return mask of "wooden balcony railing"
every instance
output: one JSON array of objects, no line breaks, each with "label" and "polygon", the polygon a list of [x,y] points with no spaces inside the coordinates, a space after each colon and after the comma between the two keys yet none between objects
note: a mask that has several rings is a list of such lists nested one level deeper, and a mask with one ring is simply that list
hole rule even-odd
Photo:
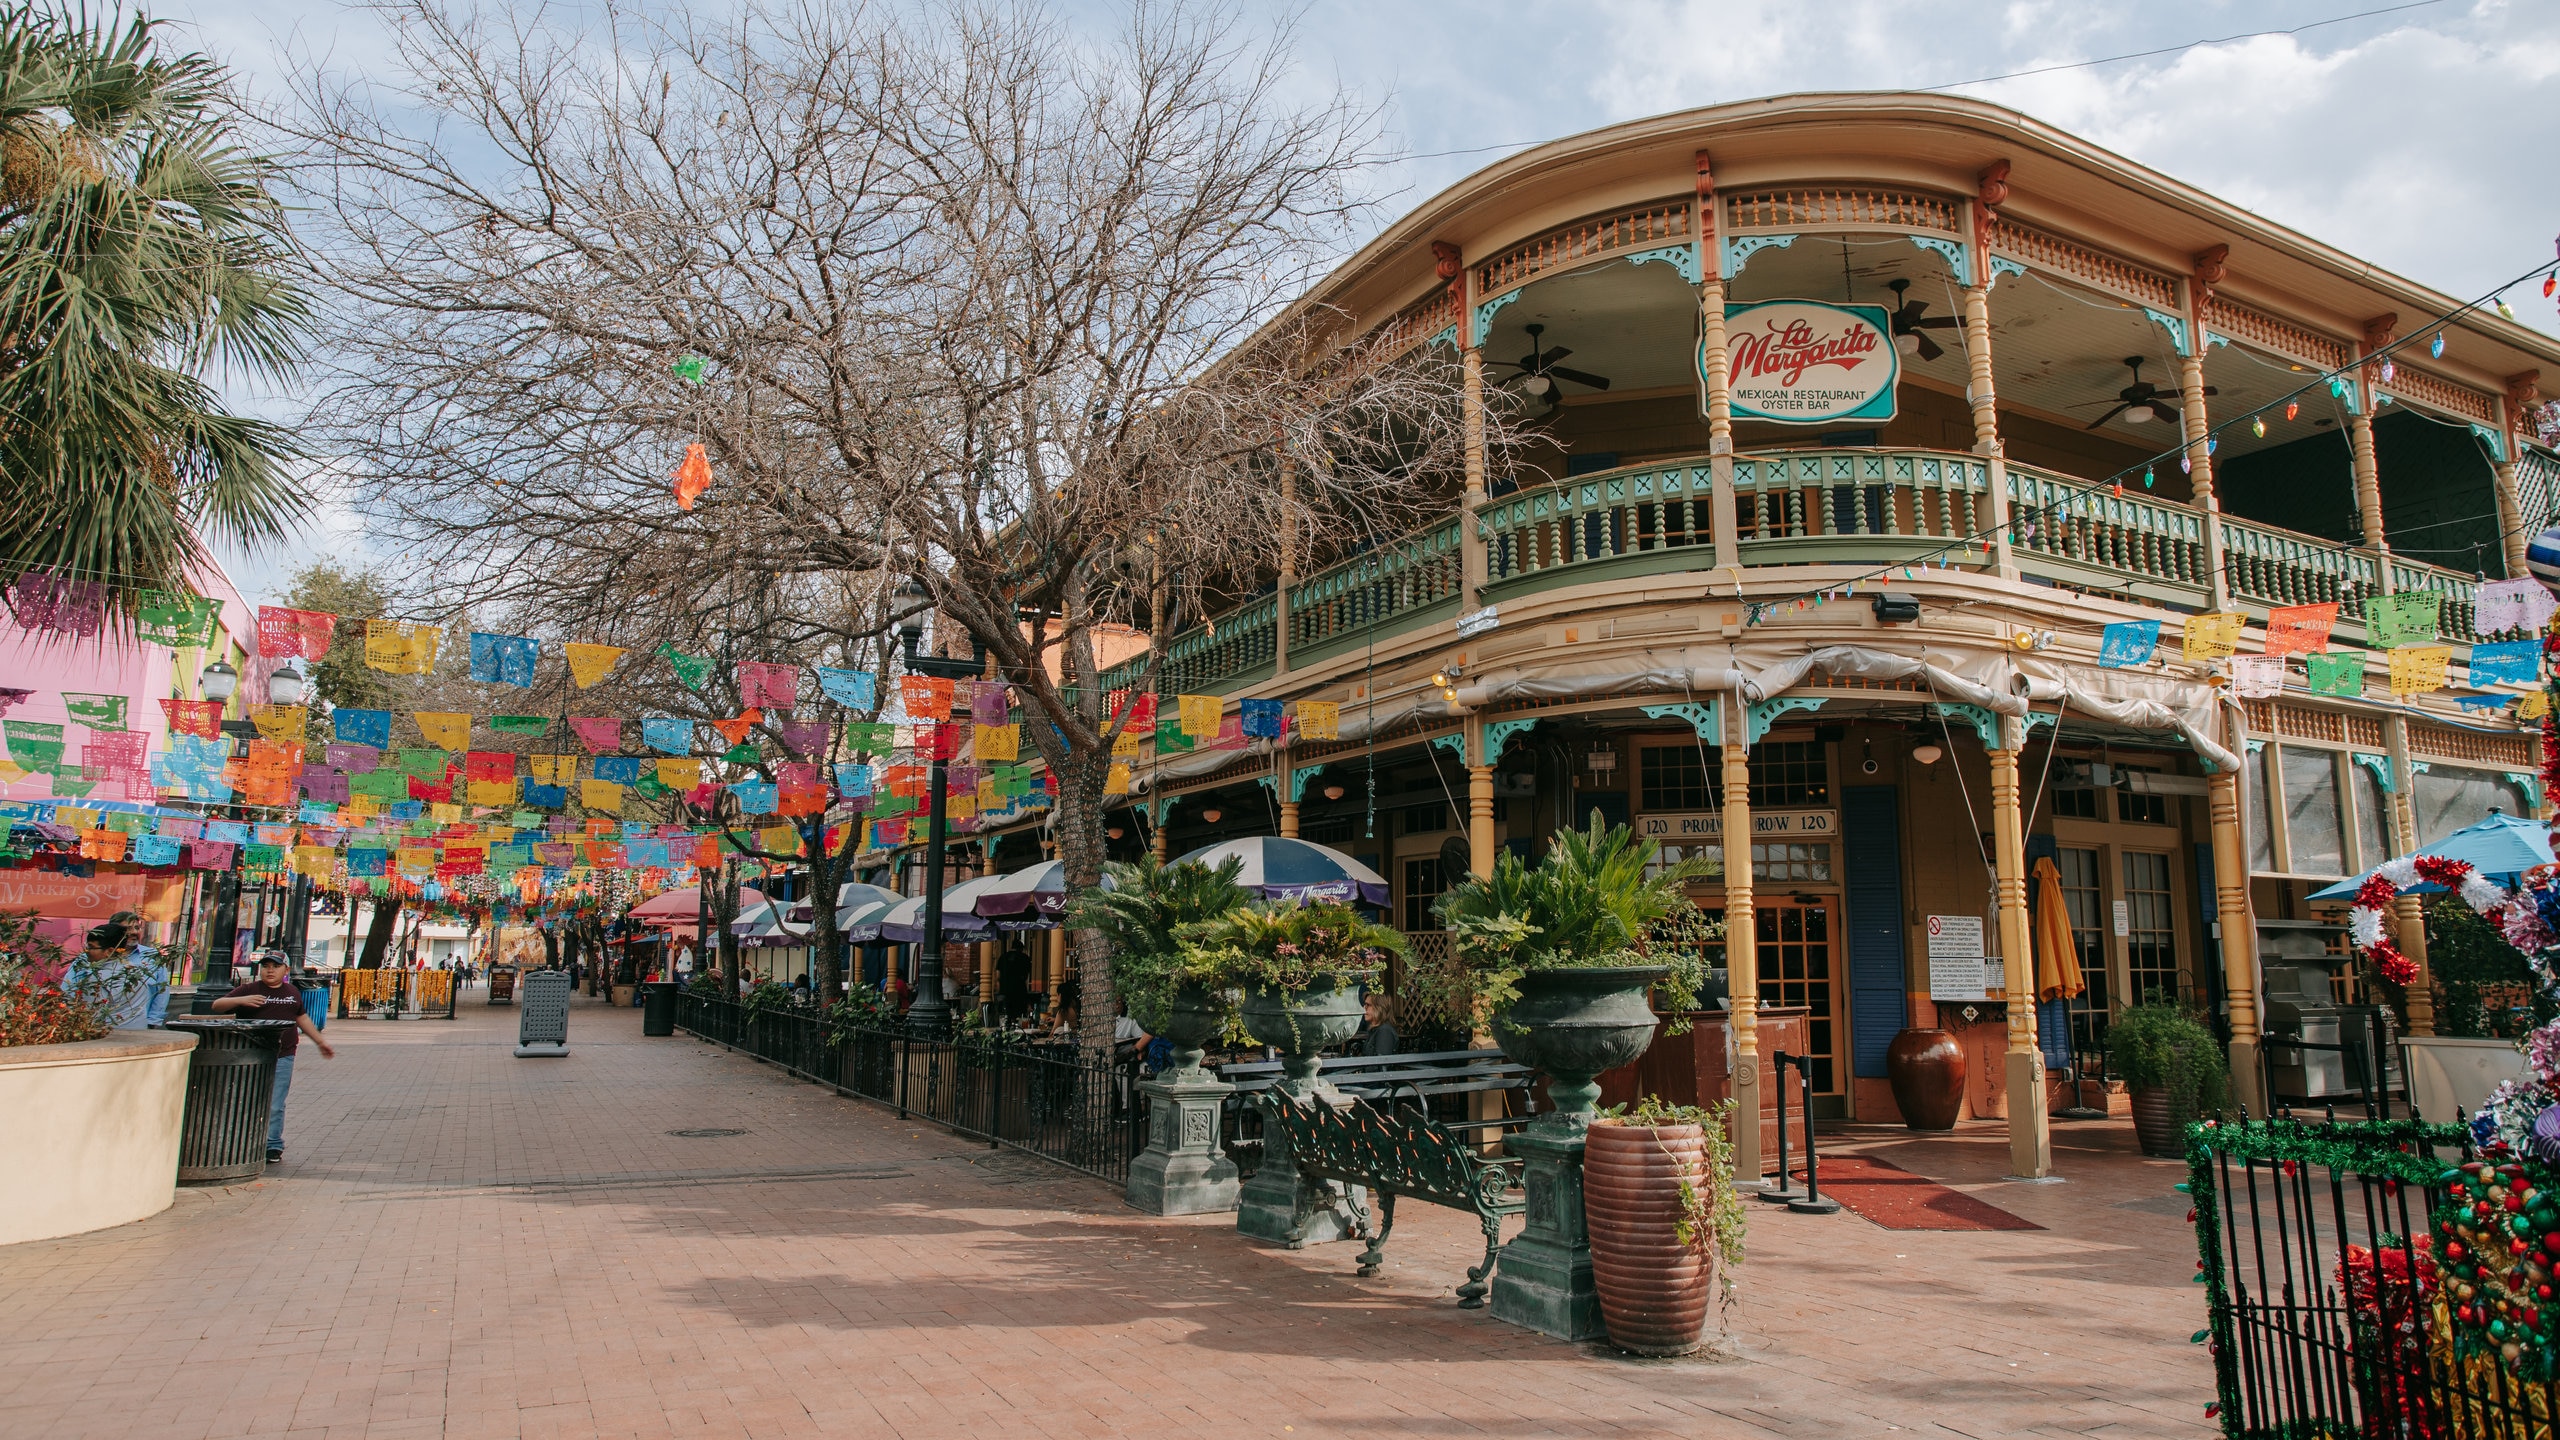
[{"label": "wooden balcony railing", "polygon": [[[1979,543],[1993,528],[1992,479],[1987,460],[1962,452],[1860,449],[1794,449],[1737,456],[1734,465],[1736,546],[1746,566],[1824,563],[1888,565],[1921,559],[1980,566],[1991,557]],[[1551,588],[1627,576],[1712,570],[1715,521],[1708,459],[1703,456],[1663,460],[1540,484],[1488,502],[1471,517],[1485,548],[1487,604]],[[1275,663],[1277,625],[1287,623],[1292,668],[1456,616],[1463,581],[1460,519],[1456,517],[1308,576],[1283,597],[1265,596],[1174,638],[1154,691],[1205,694],[1264,678]],[[2208,608],[2212,591],[2205,513],[2183,504],[2010,462],[2006,469],[2013,558],[2026,577],[2189,611]],[[2269,607],[2336,601],[2342,641],[2361,643],[2363,601],[2381,591],[2380,563],[2371,552],[2225,515],[2221,521],[2224,570],[2232,603],[2260,617]],[[2439,567],[2393,559],[2391,589],[2442,592],[2440,634],[2451,643],[2473,642],[2476,580]],[[1139,666],[1114,670],[1105,683],[1128,685]]]}]

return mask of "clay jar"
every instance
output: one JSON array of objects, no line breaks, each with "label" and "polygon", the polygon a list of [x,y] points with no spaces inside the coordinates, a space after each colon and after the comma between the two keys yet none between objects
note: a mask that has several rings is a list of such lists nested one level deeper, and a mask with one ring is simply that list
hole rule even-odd
[{"label": "clay jar", "polygon": [[1921,1131],[1951,1131],[1962,1107],[1966,1065],[1962,1048],[1952,1032],[1931,1028],[1917,1028],[1901,1031],[1890,1044],[1886,1059],[1888,1078],[1896,1104],[1910,1129]]},{"label": "clay jar", "polygon": [[1681,1189],[1684,1180],[1703,1194],[1707,1184],[1704,1135],[1698,1125],[1643,1126],[1604,1119],[1590,1124],[1582,1171],[1593,1274],[1609,1339],[1622,1349],[1645,1355],[1682,1355],[1700,1344],[1715,1281],[1711,1258],[1705,1247],[1683,1243],[1677,1232],[1683,1216]]}]

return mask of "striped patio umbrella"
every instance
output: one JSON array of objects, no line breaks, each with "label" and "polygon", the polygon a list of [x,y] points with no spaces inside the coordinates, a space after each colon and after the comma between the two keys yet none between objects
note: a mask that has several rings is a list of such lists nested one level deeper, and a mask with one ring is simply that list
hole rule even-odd
[{"label": "striped patio umbrella", "polygon": [[1311,842],[1275,836],[1256,836],[1224,841],[1183,855],[1176,863],[1196,862],[1214,870],[1232,856],[1244,862],[1237,883],[1267,899],[1355,901],[1383,908],[1389,901],[1389,887],[1383,876],[1341,852]]}]

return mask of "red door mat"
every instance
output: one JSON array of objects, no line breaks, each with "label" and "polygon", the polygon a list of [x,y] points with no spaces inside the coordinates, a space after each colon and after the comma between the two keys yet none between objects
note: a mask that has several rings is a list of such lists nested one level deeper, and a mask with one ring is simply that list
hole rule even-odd
[{"label": "red door mat", "polygon": [[1902,1230],[1969,1231],[2035,1230],[2045,1228],[1975,1198],[1884,1161],[1861,1156],[1822,1157],[1819,1162],[1819,1191],[1882,1228]]}]

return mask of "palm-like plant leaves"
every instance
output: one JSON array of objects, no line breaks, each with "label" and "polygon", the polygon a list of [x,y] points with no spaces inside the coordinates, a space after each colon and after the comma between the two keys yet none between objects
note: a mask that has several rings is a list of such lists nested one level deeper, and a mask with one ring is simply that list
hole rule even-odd
[{"label": "palm-like plant leaves", "polygon": [[302,356],[310,319],[281,205],[266,191],[274,166],[235,144],[222,71],[203,56],[158,54],[152,21],[137,17],[122,27],[24,6],[0,11],[0,488],[13,521],[0,545],[0,580],[31,571],[103,584],[124,612],[142,588],[182,591],[203,531],[249,543],[281,537],[310,507],[307,493],[284,465],[298,453],[280,426],[228,413],[201,375],[218,364],[262,381],[288,377]]}]

